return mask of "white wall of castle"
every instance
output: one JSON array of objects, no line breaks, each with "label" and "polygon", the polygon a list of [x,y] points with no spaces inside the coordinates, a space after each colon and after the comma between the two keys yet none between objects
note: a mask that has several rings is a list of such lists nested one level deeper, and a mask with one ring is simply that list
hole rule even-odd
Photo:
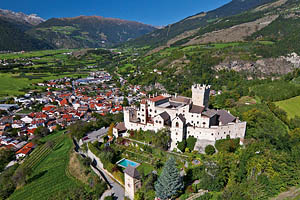
[{"label": "white wall of castle", "polygon": [[209,128],[193,127],[189,126],[187,129],[187,139],[189,136],[193,136],[193,137],[198,139],[199,140],[207,140],[214,141],[222,139],[226,139],[227,136],[230,136],[231,139],[238,138],[244,138],[245,134],[246,126],[246,122],[239,122],[237,123],[230,123],[226,125],[218,126],[213,126]]}]

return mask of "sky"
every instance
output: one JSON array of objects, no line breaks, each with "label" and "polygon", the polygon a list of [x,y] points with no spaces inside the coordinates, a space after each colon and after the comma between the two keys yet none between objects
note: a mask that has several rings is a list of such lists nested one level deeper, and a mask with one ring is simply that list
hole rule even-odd
[{"label": "sky", "polygon": [[23,12],[26,14],[36,14],[45,19],[56,17],[73,17],[81,15],[85,15],[89,16],[93,15],[131,20],[153,25],[158,26],[163,26],[174,23],[189,16],[202,12],[213,10],[231,1],[229,0],[1,0],[0,7],[2,9],[6,9],[18,12]]}]

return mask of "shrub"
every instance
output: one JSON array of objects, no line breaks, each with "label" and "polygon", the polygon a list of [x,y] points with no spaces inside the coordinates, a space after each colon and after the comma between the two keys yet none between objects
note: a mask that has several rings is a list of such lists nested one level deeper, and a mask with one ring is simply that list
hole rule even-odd
[{"label": "shrub", "polygon": [[213,145],[209,145],[205,147],[205,153],[208,155],[212,155],[216,152],[214,146]]},{"label": "shrub", "polygon": [[187,149],[188,147],[191,151],[194,150],[195,145],[197,141],[197,139],[193,137],[190,136],[186,141],[186,143]]}]

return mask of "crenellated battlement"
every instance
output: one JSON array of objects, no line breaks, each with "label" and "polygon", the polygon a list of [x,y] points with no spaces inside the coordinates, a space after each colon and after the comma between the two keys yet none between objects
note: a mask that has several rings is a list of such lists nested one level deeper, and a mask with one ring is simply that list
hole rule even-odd
[{"label": "crenellated battlement", "polygon": [[194,84],[193,86],[192,84],[192,89],[196,89],[201,90],[205,89],[206,90],[211,88],[211,85],[201,84]]}]

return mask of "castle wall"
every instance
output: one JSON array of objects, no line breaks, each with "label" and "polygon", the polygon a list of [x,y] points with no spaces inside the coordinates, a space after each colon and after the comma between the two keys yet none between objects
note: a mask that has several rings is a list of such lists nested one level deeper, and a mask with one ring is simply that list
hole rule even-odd
[{"label": "castle wall", "polygon": [[191,127],[192,126],[187,127],[187,137],[192,136],[200,140],[209,140],[213,141],[221,139],[226,139],[227,136],[231,136],[229,137],[233,139],[236,138],[244,138],[245,134],[246,126],[246,122],[241,122],[237,123],[230,123],[226,125],[222,126],[212,126],[211,128],[207,128]]}]

